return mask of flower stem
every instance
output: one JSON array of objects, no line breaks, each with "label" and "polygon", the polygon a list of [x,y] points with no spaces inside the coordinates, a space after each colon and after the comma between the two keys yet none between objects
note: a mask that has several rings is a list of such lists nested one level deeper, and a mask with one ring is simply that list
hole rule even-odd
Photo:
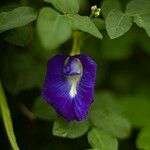
[{"label": "flower stem", "polygon": [[[80,49],[82,45],[83,41],[83,32],[75,31],[73,31],[73,44],[72,49],[70,55],[70,56],[79,55],[80,53]],[[101,9],[99,7],[98,9],[96,5],[95,5],[91,7],[91,13],[89,17],[90,18],[92,19],[94,16],[97,17],[101,14],[100,13]]]},{"label": "flower stem", "polygon": [[75,55],[79,55],[80,53],[80,49],[82,45],[83,39],[83,33],[78,31],[73,31],[73,44],[72,49],[70,54],[71,56]]}]

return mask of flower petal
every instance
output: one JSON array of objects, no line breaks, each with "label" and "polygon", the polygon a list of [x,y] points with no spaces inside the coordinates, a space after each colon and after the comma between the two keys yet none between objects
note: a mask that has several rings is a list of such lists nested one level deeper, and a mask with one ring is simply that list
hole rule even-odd
[{"label": "flower petal", "polygon": [[63,72],[65,76],[70,76],[81,75],[82,69],[82,64],[81,64],[79,59],[75,57],[71,56],[72,57],[68,57],[64,64]]},{"label": "flower petal", "polygon": [[[64,65],[69,56],[65,55],[57,55],[50,59],[47,66],[47,73],[45,81],[43,90],[42,91],[42,95],[44,99],[54,107],[59,114],[63,116],[66,120],[71,121],[76,120],[80,121],[86,118],[87,117],[89,108],[93,100],[94,92],[94,85],[96,73],[96,65],[94,61],[92,60],[87,56],[81,55],[72,56],[70,57],[78,58],[82,65],[83,69],[82,75],[77,75],[73,76],[72,73],[68,76],[69,74],[65,75],[64,72]],[[74,94],[70,95],[71,89],[73,92],[74,88],[76,91]],[[73,69],[76,70],[76,66],[74,67],[73,65]],[[77,80],[73,80],[77,78],[79,79]],[[78,82],[76,83],[74,85],[74,82]],[[72,72],[72,67],[71,70]]]},{"label": "flower petal", "polygon": [[64,62],[67,57],[66,55],[58,55],[56,56],[55,56],[48,61],[47,69],[47,73],[45,81],[43,91],[42,89],[42,94],[43,98],[55,108],[57,112],[61,115],[66,119],[70,121],[70,120],[74,120],[74,116],[75,116],[73,107],[73,103],[70,99],[69,96],[69,92],[70,88],[69,87],[67,83],[66,85],[66,80],[64,76],[63,75],[63,68]]},{"label": "flower petal", "polygon": [[79,55],[76,57],[78,57],[82,64],[83,68],[83,73],[82,77],[78,86],[77,97],[76,95],[74,103],[75,102],[74,106],[76,117],[77,117],[76,120],[78,120],[78,121],[86,119],[87,115],[88,115],[88,111],[92,102],[93,102],[94,94],[94,88],[96,76],[96,66],[97,66],[95,62],[89,57],[84,55]]}]

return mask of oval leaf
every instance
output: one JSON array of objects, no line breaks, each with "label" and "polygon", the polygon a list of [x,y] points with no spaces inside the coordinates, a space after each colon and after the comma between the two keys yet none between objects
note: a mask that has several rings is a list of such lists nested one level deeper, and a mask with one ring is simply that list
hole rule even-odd
[{"label": "oval leaf", "polygon": [[106,17],[110,11],[112,11],[114,9],[120,9],[121,8],[120,4],[118,0],[104,0],[102,4],[102,8],[101,6],[102,10],[102,14]]},{"label": "oval leaf", "polygon": [[43,46],[47,49],[54,49],[59,46],[59,45],[63,43],[71,37],[71,28],[67,21],[66,20],[65,16],[64,16],[60,14],[56,11],[50,8],[44,8],[40,11],[37,23],[37,28],[39,37]]},{"label": "oval leaf", "polygon": [[127,5],[126,10],[126,14],[131,16],[140,15],[141,15],[145,14],[150,13],[150,0],[134,0],[130,1]]},{"label": "oval leaf", "polygon": [[57,9],[61,12],[65,14],[69,13],[73,14],[77,14],[79,10],[79,5],[78,0],[44,0],[45,2],[49,2],[50,3]]},{"label": "oval leaf", "polygon": [[58,119],[54,122],[53,130],[53,134],[56,136],[58,136],[68,138],[75,138],[79,137],[83,135],[88,131],[89,127],[89,123],[88,121],[80,122],[75,122],[71,123],[64,120],[60,118]]},{"label": "oval leaf", "polygon": [[118,104],[119,102],[122,106],[124,110],[126,116],[130,122],[131,122],[132,126],[136,127],[140,128],[138,127],[142,127],[145,126],[148,122],[150,125],[150,116],[149,118],[150,114],[150,106],[149,95],[148,97],[145,95],[143,96],[139,94],[131,96],[126,96],[121,99],[118,100]]},{"label": "oval leaf", "polygon": [[129,136],[130,130],[130,125],[126,119],[120,115],[116,113],[112,112],[103,111],[99,110],[94,110],[96,111],[91,112],[91,119],[93,123],[96,127],[101,128],[109,133],[114,136],[118,138],[124,138],[128,136]]},{"label": "oval leaf", "polygon": [[129,30],[132,24],[132,20],[131,17],[127,16],[120,11],[115,9],[111,11],[106,18],[106,29],[111,39],[117,38],[118,37],[122,35]]},{"label": "oval leaf", "polygon": [[149,36],[150,38],[150,13],[142,15],[136,15],[134,18],[134,22],[140,27],[144,28],[147,33]]},{"label": "oval leaf", "polygon": [[73,29],[74,30],[78,30],[89,33],[90,34],[98,38],[102,38],[102,35],[97,28],[93,22],[90,18],[86,16],[83,16],[70,14],[66,16],[68,17],[67,18],[69,22]]},{"label": "oval leaf", "polygon": [[106,131],[113,136],[119,138],[124,138],[128,136],[129,136],[130,132],[130,125],[128,121],[122,115],[122,111],[119,105],[112,100],[115,98],[112,93],[106,92],[100,92],[102,93],[97,93],[95,97],[95,102],[92,107],[90,112],[90,116],[89,116],[92,122],[96,127],[104,130],[105,131]]},{"label": "oval leaf", "polygon": [[34,9],[30,7],[19,7],[13,10],[8,12],[4,12],[0,13],[0,33],[1,33],[7,30],[14,28],[20,27],[25,25],[31,22],[36,19],[37,15]]},{"label": "oval leaf", "polygon": [[103,130],[94,128],[94,129],[91,130],[88,134],[88,140],[91,146],[97,150],[118,150],[118,143],[117,139],[116,139],[112,137],[104,131]]}]

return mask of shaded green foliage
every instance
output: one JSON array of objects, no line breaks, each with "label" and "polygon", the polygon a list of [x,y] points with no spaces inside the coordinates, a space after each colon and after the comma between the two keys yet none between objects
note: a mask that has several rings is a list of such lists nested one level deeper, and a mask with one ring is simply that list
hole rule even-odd
[{"label": "shaded green foliage", "polygon": [[[16,139],[19,145],[20,149],[27,149],[46,150],[50,149],[59,150],[71,150],[82,149],[112,150],[123,149],[133,150],[139,149],[150,150],[150,95],[149,91],[150,87],[150,28],[150,0],[134,0],[130,1],[120,0],[46,0],[29,1],[23,0],[16,4],[16,0],[2,1],[1,0],[0,19],[0,78],[4,86],[0,88],[0,100],[1,122],[0,127],[5,126],[1,130],[6,129],[7,136],[1,132],[0,149],[8,149],[7,135],[13,149],[19,149],[16,143]],[[61,53],[69,54],[72,43],[72,32],[76,30],[82,31],[85,37],[82,44],[81,53],[88,55],[94,59],[98,66],[94,101],[89,112],[89,115],[86,121],[69,123],[58,116],[51,106],[41,98],[41,91],[43,84],[46,71],[46,63],[51,56]],[[96,4],[101,7],[101,15],[96,18],[90,18],[90,7]],[[16,137],[14,135],[12,124],[13,119]],[[6,97],[10,107],[9,111],[6,101]],[[12,114],[12,121],[10,117],[10,111]],[[3,87],[7,96],[4,95]]]},{"label": "shaded green foliage", "polygon": [[115,9],[113,10],[112,10],[106,18],[106,29],[111,39],[117,38],[118,37],[122,35],[129,30],[132,24],[132,20],[131,17],[127,16],[120,11],[116,9]]},{"label": "shaded green foliage", "polygon": [[138,136],[137,141],[137,147],[141,149],[149,150],[150,148],[149,141],[150,143],[150,133],[149,135],[150,130],[150,126],[145,126],[141,131]]},{"label": "shaded green foliage", "polygon": [[31,41],[33,36],[33,31],[31,30],[33,30],[31,26],[26,26],[18,28],[17,28],[9,31],[6,35],[5,40],[10,43],[16,45],[23,47],[27,46],[30,42]]},{"label": "shaded green foliage", "polygon": [[32,109],[33,114],[34,112],[35,117],[40,118],[38,119],[48,120],[52,121],[55,120],[56,116],[56,113],[51,106],[46,103],[48,102],[45,102],[40,96],[36,101]]},{"label": "shaded green foliage", "polygon": [[31,22],[36,19],[36,15],[37,17],[35,10],[33,8],[29,7],[19,7],[9,12],[1,12],[0,15],[0,32],[3,32],[7,30],[15,28],[26,25],[27,24]]},{"label": "shaded green foliage", "polygon": [[102,130],[97,129],[93,129],[89,132],[88,137],[89,142],[92,146],[92,147],[97,149],[98,150],[102,150],[100,149],[107,150],[111,150],[109,149],[113,150],[117,150],[118,148],[118,143],[116,139],[112,137],[108,134]]},{"label": "shaded green foliage", "polygon": [[69,123],[66,121],[60,118],[58,118],[54,123],[53,129],[53,133],[56,137],[57,136],[68,138],[77,138],[83,135],[88,131],[89,127],[89,123],[88,121],[78,122]]},{"label": "shaded green foliage", "polygon": [[[63,43],[71,37],[71,28],[67,22],[65,16],[64,16],[60,14],[56,11],[50,8],[44,8],[40,11],[38,19],[37,26],[38,33],[42,43],[45,48],[49,49],[53,49],[57,47],[58,46]],[[49,34],[46,34],[47,33]]]},{"label": "shaded green foliage", "polygon": [[71,0],[73,1],[67,0],[60,0],[62,1],[58,0],[44,0],[45,2],[49,2],[50,3],[59,11],[60,11],[65,14],[69,13],[74,14],[78,13],[79,9],[79,5],[78,0]]}]

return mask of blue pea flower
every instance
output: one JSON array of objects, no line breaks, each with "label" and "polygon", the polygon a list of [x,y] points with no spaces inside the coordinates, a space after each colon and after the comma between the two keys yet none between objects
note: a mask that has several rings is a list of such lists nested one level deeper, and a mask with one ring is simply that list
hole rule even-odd
[{"label": "blue pea flower", "polygon": [[70,121],[75,121],[73,120],[80,121],[86,119],[88,115],[88,111],[92,102],[93,102],[94,92],[94,87],[96,75],[96,64],[90,57],[83,55],[76,55],[72,56],[64,55],[56,55],[49,60],[47,66],[47,72],[44,85],[42,92],[42,95],[45,100],[54,107],[57,112],[67,120]]}]

